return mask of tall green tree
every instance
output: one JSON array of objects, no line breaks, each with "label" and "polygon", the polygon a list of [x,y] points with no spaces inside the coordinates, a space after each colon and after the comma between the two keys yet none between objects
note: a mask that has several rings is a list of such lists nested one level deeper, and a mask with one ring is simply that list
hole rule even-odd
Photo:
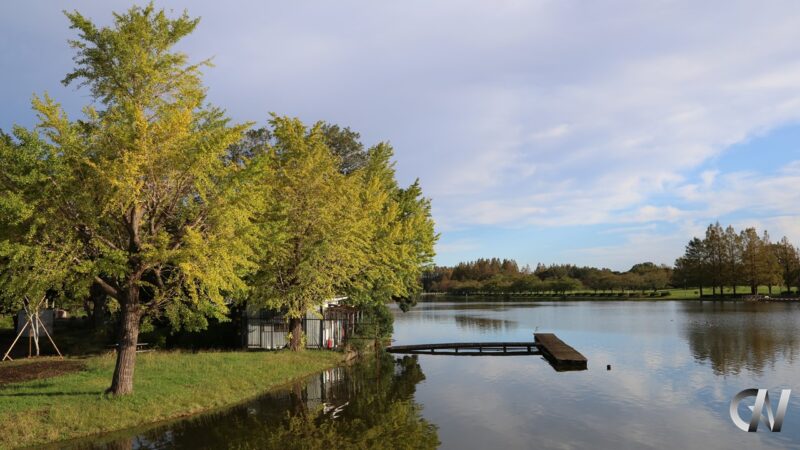
[{"label": "tall green tree", "polygon": [[774,250],[774,246],[767,230],[764,230],[761,240],[761,244],[762,258],[764,262],[764,270],[762,282],[767,285],[769,294],[771,295],[773,286],[780,285],[782,279],[780,262],[777,255]]},{"label": "tall green tree", "polygon": [[794,286],[800,285],[800,257],[797,248],[789,242],[785,235],[779,242],[773,245],[773,251],[780,266],[782,280],[788,291]]},{"label": "tall green tree", "polygon": [[777,258],[773,251],[768,233],[764,232],[763,236],[759,236],[757,232],[754,228],[746,228],[741,234],[743,248],[742,255],[743,257],[744,277],[751,290],[751,294],[756,294],[759,285],[767,285],[771,293],[771,286],[780,282],[780,266]]},{"label": "tall green tree", "polygon": [[724,231],[718,221],[714,224],[710,224],[706,231],[703,248],[706,254],[708,280],[712,286],[712,294],[716,294],[718,288],[720,294],[722,294],[726,276],[726,251]]},{"label": "tall green tree", "polygon": [[296,119],[274,116],[270,122],[273,141],[263,161],[259,161],[253,166],[261,169],[260,183],[265,187],[261,191],[267,200],[265,208],[255,219],[260,231],[260,242],[258,246],[258,270],[252,278],[251,304],[281,310],[290,321],[291,339],[290,346],[294,351],[302,348],[302,320],[311,309],[344,292],[350,280],[364,266],[366,241],[369,237],[368,224],[358,202],[361,179],[341,173],[339,157],[333,153],[327,144],[320,124],[308,128]]},{"label": "tall green tree", "polygon": [[360,177],[360,203],[365,222],[366,245],[364,249],[365,263],[349,284],[347,293],[355,304],[383,304],[393,299],[398,300],[406,299],[420,292],[422,271],[432,263],[436,238],[429,199],[424,198],[418,180],[407,188],[400,188],[395,178],[392,148],[386,142],[373,147],[368,151],[366,163],[356,175]]},{"label": "tall green tree", "polygon": [[[227,298],[246,289],[241,277],[250,264],[252,227],[251,216],[257,200],[246,187],[246,169],[230,160],[227,148],[241,138],[245,125],[231,126],[220,109],[205,106],[205,89],[200,81],[202,63],[193,64],[173,47],[196,28],[198,21],[185,14],[173,19],[151,5],[115,14],[112,26],[99,27],[78,12],[66,14],[80,38],[70,42],[76,52],[74,69],[63,81],[87,87],[99,108],[86,106],[82,121],[71,121],[57,103],[47,96],[33,99],[39,122],[36,134],[17,130],[18,144],[0,164],[18,177],[28,165],[34,168],[30,180],[6,180],[3,197],[19,204],[13,235],[4,237],[2,245],[7,263],[15,270],[30,268],[33,261],[45,255],[65,271],[59,280],[45,282],[58,290],[66,286],[86,291],[93,282],[120,305],[121,320],[117,356],[110,392],[117,395],[132,393],[139,325],[144,316],[166,316],[175,325],[201,329],[209,316],[224,318]],[[29,269],[27,280],[41,280],[48,275]]]},{"label": "tall green tree", "polygon": [[741,280],[742,272],[742,260],[743,246],[741,237],[732,226],[728,226],[725,230],[723,235],[725,268],[724,270],[726,283],[731,286],[734,296],[737,292],[737,286]]},{"label": "tall green tree", "polygon": [[708,282],[709,266],[707,253],[704,241],[695,237],[687,245],[685,249],[684,255],[676,260],[672,278],[674,285],[684,287],[698,287],[702,297],[703,293],[703,285]]},{"label": "tall green tree", "polygon": [[363,144],[360,140],[360,134],[352,130],[348,127],[343,128],[335,124],[322,123],[321,128],[326,144],[335,155],[339,158],[340,164],[340,171],[344,174],[350,174],[366,165],[368,158],[368,153],[365,149]]}]

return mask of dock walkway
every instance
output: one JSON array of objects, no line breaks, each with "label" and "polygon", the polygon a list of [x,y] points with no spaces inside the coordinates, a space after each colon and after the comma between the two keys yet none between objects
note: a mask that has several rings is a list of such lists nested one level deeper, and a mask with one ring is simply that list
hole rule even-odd
[{"label": "dock walkway", "polygon": [[488,356],[493,355],[497,356],[510,355],[537,355],[542,354],[539,350],[535,342],[484,342],[480,343],[447,343],[427,344],[392,346],[385,349],[388,353],[422,354],[453,355],[471,356],[484,355]]},{"label": "dock walkway", "polygon": [[391,346],[386,348],[386,352],[398,354],[424,354],[470,356],[503,356],[526,355],[542,355],[557,371],[578,370],[587,370],[587,358],[565,343],[554,334],[550,333],[534,333],[534,342],[482,342],[460,343],[441,343]]}]

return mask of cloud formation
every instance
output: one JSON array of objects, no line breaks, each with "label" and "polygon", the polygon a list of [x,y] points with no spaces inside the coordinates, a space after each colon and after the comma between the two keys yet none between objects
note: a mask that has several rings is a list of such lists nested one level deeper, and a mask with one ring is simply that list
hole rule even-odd
[{"label": "cloud formation", "polygon": [[[509,229],[528,228],[532,230],[592,226],[596,245],[570,250],[578,263],[614,258],[621,267],[646,258],[669,263],[683,246],[668,251],[673,242],[686,242],[689,233],[716,219],[777,224],[797,242],[798,163],[788,157],[766,173],[750,171],[745,161],[731,172],[713,167],[730,146],[800,122],[800,3],[787,1],[755,5],[751,2],[631,1],[592,2],[544,1],[341,2],[307,3],[266,2],[163,2],[168,7],[204,17],[198,30],[183,46],[194,59],[213,56],[216,67],[207,73],[211,101],[225,107],[236,119],[263,122],[270,111],[344,124],[360,131],[368,143],[389,139],[396,148],[399,176],[408,183],[418,176],[434,204],[434,215],[443,234],[441,263],[491,250],[493,245],[474,246],[478,231],[486,243],[501,241]],[[87,95],[55,84],[70,67],[65,39],[71,35],[58,8],[45,1],[0,5],[0,48],[13,71],[6,71],[0,110],[0,127],[8,128],[12,122],[32,124],[32,115],[24,108],[31,93],[47,89],[75,112]],[[110,21],[110,11],[127,8],[126,2],[76,2],[73,7],[100,21]],[[566,254],[550,253],[510,255],[527,262],[563,260]],[[636,226],[667,223],[643,234]],[[603,233],[601,228],[634,229],[617,233]]]}]

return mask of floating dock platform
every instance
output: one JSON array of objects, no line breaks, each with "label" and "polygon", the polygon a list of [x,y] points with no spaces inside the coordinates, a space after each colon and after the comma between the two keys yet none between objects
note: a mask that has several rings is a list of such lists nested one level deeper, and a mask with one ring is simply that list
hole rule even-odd
[{"label": "floating dock platform", "polygon": [[582,370],[587,370],[587,358],[572,347],[568,345],[558,338],[555,334],[549,333],[534,333],[534,340],[543,355],[557,371]]}]

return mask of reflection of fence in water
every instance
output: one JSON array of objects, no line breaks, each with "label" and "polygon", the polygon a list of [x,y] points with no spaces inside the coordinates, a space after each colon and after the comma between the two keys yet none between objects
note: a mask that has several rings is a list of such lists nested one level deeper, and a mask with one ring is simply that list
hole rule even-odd
[{"label": "reflection of fence in water", "polygon": [[324,413],[333,410],[345,403],[347,398],[340,398],[334,392],[338,384],[345,380],[345,369],[342,367],[335,367],[327,370],[310,378],[306,384],[305,395],[305,402],[310,411],[322,406]]}]

